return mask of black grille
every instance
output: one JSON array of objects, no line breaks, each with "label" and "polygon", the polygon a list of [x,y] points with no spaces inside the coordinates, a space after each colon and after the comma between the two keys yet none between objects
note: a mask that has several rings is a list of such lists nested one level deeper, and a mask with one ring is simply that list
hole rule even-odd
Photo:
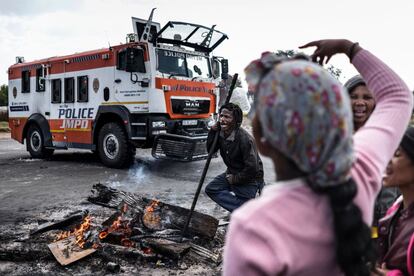
[{"label": "black grille", "polygon": [[206,148],[206,136],[198,137],[188,137],[179,135],[169,134],[161,134],[157,136],[156,135],[152,151],[153,158],[174,160],[183,161],[193,161],[197,160],[206,159],[208,155]]}]

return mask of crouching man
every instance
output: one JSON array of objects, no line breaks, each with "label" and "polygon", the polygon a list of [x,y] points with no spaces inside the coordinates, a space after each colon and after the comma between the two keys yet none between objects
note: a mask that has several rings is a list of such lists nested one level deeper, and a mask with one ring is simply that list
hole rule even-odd
[{"label": "crouching man", "polygon": [[220,125],[220,130],[218,142],[214,151],[220,150],[220,154],[227,168],[225,172],[217,176],[206,186],[205,191],[208,196],[223,208],[231,212],[250,199],[254,198],[257,192],[261,190],[264,184],[263,177],[263,166],[260,158],[253,138],[247,131],[240,127],[243,119],[242,111],[239,106],[232,103],[224,104],[220,109],[219,122],[211,128],[208,136],[207,145],[207,149],[210,151],[215,135]]}]

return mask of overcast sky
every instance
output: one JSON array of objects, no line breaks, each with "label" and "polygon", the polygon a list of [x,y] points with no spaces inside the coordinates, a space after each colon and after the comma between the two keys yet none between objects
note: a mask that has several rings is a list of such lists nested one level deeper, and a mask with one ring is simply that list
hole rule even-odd
[{"label": "overcast sky", "polygon": [[[24,56],[26,61],[107,47],[125,42],[125,35],[132,32],[131,16],[147,19],[152,8],[157,7],[153,20],[163,25],[170,21],[184,21],[209,26],[216,24],[216,29],[225,33],[230,37],[216,50],[215,54],[229,59],[230,73],[242,73],[248,62],[259,57],[263,51],[275,51],[279,49],[294,49],[309,41],[326,38],[346,38],[355,41],[381,58],[395,70],[406,82],[410,88],[414,88],[414,42],[413,27],[414,1],[354,0],[341,1],[315,0],[275,0],[271,1],[195,0],[172,1],[167,0],[0,0],[0,84],[7,84],[7,68],[14,63],[16,56]],[[330,63],[343,70],[341,81],[345,80],[356,73],[345,57],[334,57]]]}]

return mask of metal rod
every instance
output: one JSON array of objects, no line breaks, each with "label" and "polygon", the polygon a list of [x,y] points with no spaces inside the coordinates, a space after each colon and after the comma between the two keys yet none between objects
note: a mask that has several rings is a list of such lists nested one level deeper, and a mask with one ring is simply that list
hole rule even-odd
[{"label": "metal rod", "polygon": [[[187,231],[197,202],[204,182],[205,178],[207,172],[218,141],[220,131],[218,130],[215,134],[214,139],[207,158],[198,186],[195,194],[193,200],[191,208],[187,218],[186,223],[184,227],[182,233],[181,240],[181,242],[184,237]],[[238,74],[236,73],[233,77],[231,85],[226,100],[224,104],[230,103],[230,99],[236,84],[238,78]]]}]

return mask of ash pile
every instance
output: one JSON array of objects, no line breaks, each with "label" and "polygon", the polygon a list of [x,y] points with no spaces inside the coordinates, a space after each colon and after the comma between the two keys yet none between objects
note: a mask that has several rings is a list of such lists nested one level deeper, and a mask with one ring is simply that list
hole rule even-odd
[{"label": "ash pile", "polygon": [[[190,210],[181,207],[145,197],[135,193],[131,193],[111,188],[101,184],[95,184],[83,210],[75,210],[80,206],[69,206],[64,210],[50,210],[37,220],[25,220],[17,225],[16,229],[0,229],[0,274],[19,275],[33,275],[37,274],[50,275],[125,274],[151,275],[156,274],[161,275],[168,274],[209,275],[220,274],[225,231],[225,227],[220,227],[218,219],[195,211],[187,231],[183,237],[182,232]],[[61,217],[56,216],[63,213],[67,213]]]}]

